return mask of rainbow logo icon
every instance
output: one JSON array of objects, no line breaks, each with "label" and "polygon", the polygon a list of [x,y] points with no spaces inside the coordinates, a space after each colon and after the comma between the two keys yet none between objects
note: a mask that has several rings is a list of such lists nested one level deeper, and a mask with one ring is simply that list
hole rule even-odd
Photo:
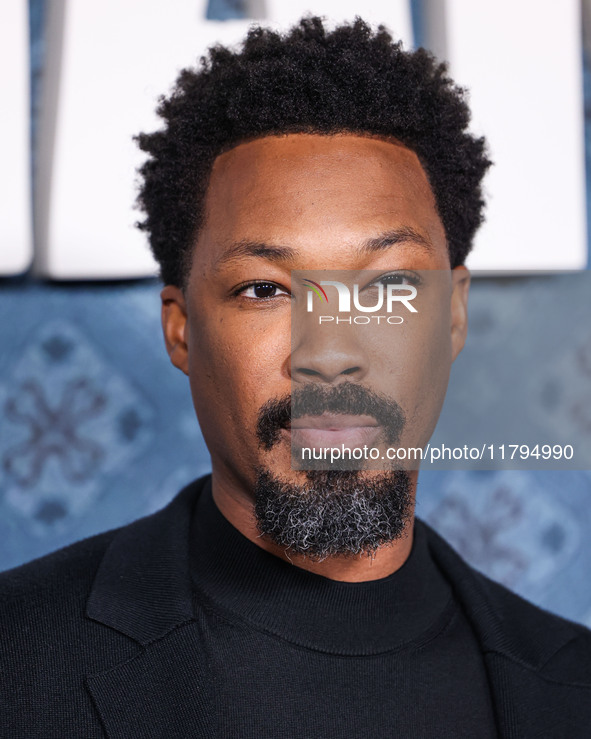
[{"label": "rainbow logo icon", "polygon": [[320,301],[328,302],[328,298],[326,292],[321,286],[321,285],[311,280],[304,278],[302,282],[322,300]]}]

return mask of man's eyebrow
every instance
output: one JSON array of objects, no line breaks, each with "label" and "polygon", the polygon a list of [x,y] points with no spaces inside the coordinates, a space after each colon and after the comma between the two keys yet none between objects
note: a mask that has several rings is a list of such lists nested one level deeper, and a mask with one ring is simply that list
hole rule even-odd
[{"label": "man's eyebrow", "polygon": [[[269,244],[262,241],[241,240],[231,244],[216,261],[216,269],[229,262],[251,257],[258,257],[273,262],[287,262],[295,260],[302,253],[292,247],[275,244]],[[400,228],[392,229],[369,239],[362,243],[357,249],[360,253],[370,253],[387,249],[398,244],[413,244],[429,252],[434,252],[434,247],[430,240],[411,227],[406,226]]]},{"label": "man's eyebrow", "polygon": [[435,251],[434,246],[430,240],[412,227],[407,226],[399,228],[392,229],[377,236],[369,239],[361,245],[360,252],[372,252],[384,250],[398,244],[413,244],[431,253]]},{"label": "man's eyebrow", "polygon": [[228,262],[250,257],[258,257],[266,259],[273,262],[285,262],[295,259],[300,253],[293,248],[288,246],[268,244],[261,241],[241,240],[230,245],[216,261],[215,267],[217,269]]}]

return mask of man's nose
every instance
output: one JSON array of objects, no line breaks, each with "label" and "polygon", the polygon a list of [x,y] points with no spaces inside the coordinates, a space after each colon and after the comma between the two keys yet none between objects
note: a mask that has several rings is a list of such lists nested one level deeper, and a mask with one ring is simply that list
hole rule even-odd
[{"label": "man's nose", "polygon": [[301,339],[293,350],[290,359],[290,375],[293,382],[306,383],[313,382],[336,383],[347,380],[359,381],[365,377],[369,368],[367,353],[353,332],[342,326],[336,326],[324,331],[315,331]]}]

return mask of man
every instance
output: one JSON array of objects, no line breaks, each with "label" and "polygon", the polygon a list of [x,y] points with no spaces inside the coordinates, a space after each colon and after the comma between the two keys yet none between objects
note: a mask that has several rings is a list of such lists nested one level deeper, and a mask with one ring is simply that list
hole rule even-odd
[{"label": "man", "polygon": [[[404,52],[382,28],[375,33],[360,20],[329,32],[313,17],[284,36],[254,28],[239,52],[215,47],[198,70],[183,71],[171,96],[160,103],[164,129],[137,137],[147,158],[139,201],[163,279],[162,314],[165,343],[173,364],[188,375],[197,415],[212,458],[212,474],[185,488],[164,510],[128,526],[88,539],[2,575],[2,737],[514,737],[588,737],[591,730],[591,632],[532,606],[470,568],[413,511],[418,473],[415,465],[298,466],[304,451],[370,442],[379,451],[426,445],[442,404],[450,367],[465,341],[469,275],[463,264],[482,216],[481,180],[489,164],[483,142],[467,133],[468,111],[462,93],[425,51]],[[366,310],[386,294],[408,308],[408,330],[384,322],[363,335],[362,323],[314,322],[314,287],[343,286],[353,276],[352,293]],[[336,269],[342,279],[322,279]]]}]

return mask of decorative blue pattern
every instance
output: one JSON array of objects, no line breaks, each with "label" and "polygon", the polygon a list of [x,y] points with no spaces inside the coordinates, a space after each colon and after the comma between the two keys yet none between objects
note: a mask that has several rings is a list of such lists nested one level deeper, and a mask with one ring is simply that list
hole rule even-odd
[{"label": "decorative blue pattern", "polygon": [[3,485],[9,505],[28,516],[37,529],[59,525],[64,531],[69,516],[83,514],[93,504],[100,489],[100,479],[124,468],[140,455],[153,437],[154,425],[151,406],[118,370],[99,355],[96,349],[73,324],[63,320],[56,320],[42,324],[13,366],[4,389],[0,391],[0,405],[6,418],[0,433],[0,445],[4,451],[2,458]]},{"label": "decorative blue pattern", "polygon": [[4,321],[0,330],[3,346],[11,348],[0,355],[0,567],[7,568],[92,533],[130,521],[165,504],[182,485],[209,469],[208,455],[195,418],[186,378],[169,364],[160,332],[158,285],[148,282],[117,286],[58,286],[29,284],[5,286],[0,295],[0,315],[19,315],[19,321]]},{"label": "decorative blue pattern", "polygon": [[417,513],[441,533],[468,562],[492,578],[546,609],[591,626],[591,590],[588,586],[588,571],[591,558],[591,544],[588,533],[591,529],[591,472],[460,472],[421,472],[418,492]]}]

